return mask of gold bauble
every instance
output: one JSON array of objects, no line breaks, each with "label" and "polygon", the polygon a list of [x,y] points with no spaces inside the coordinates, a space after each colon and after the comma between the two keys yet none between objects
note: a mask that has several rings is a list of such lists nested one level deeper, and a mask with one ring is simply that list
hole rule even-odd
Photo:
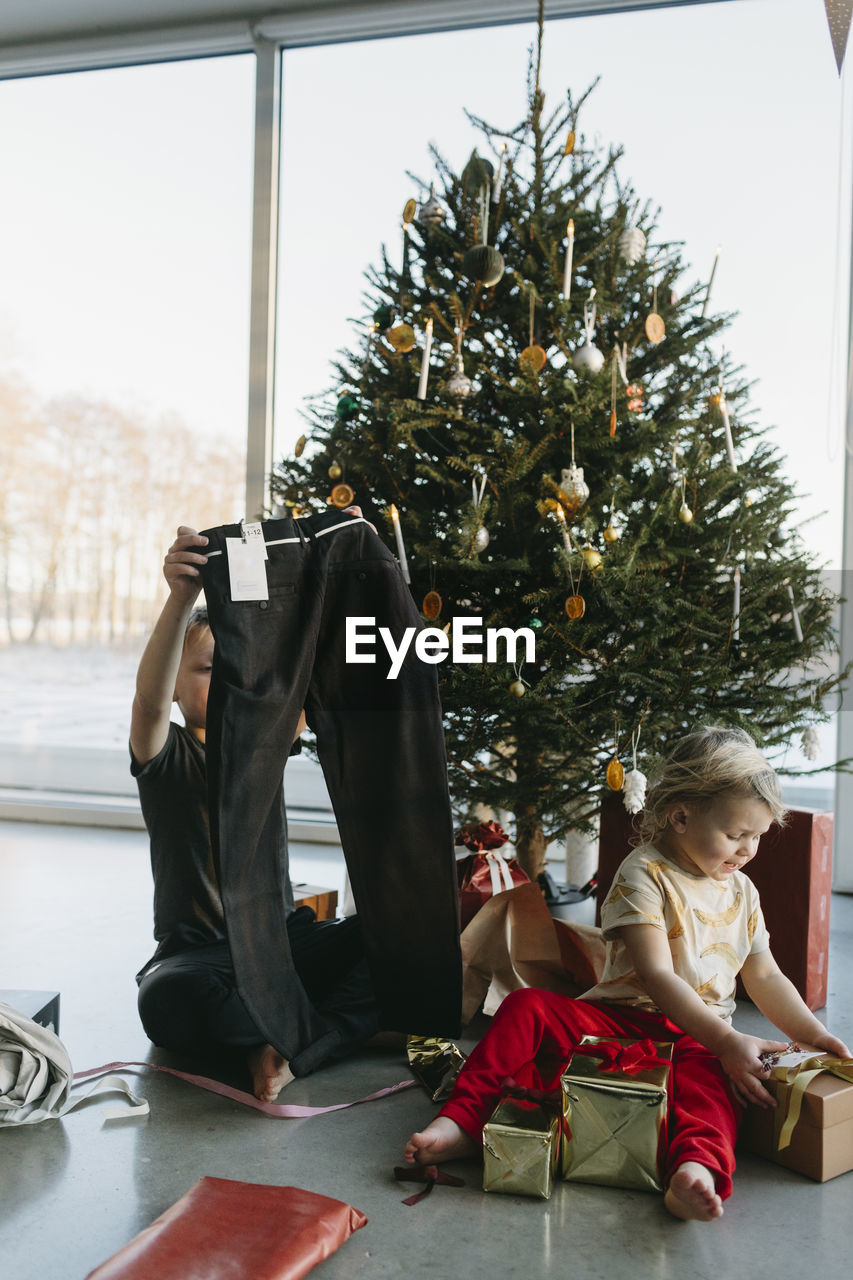
[{"label": "gold bauble", "polygon": [[525,695],[525,687],[521,680],[514,680],[509,686],[509,692],[514,696],[519,698]]},{"label": "gold bauble", "polygon": [[404,354],[413,350],[415,345],[415,331],[409,323],[402,323],[388,330],[386,337],[393,348],[398,352]]},{"label": "gold bauble", "polygon": [[576,137],[574,129],[571,129],[568,134],[564,147],[564,156],[573,153],[575,146],[575,139]]},{"label": "gold bauble", "polygon": [[606,780],[608,785],[612,790],[617,791],[622,789],[624,781],[624,768],[616,757],[613,757],[608,764],[606,771]]},{"label": "gold bauble", "polygon": [[581,595],[574,593],[566,598],[564,605],[567,616],[572,620],[576,620],[584,616],[585,612],[585,600]]},{"label": "gold bauble", "polygon": [[342,474],[342,469],[339,463],[335,462],[332,462],[328,469],[328,475],[331,480],[338,480]]},{"label": "gold bauble", "polygon": [[404,206],[402,218],[404,225],[410,224],[414,219],[416,215],[418,206],[417,201],[413,198],[409,198]]},{"label": "gold bauble", "polygon": [[679,520],[686,524],[691,522],[694,517],[694,513],[685,502],[682,502],[678,515]]},{"label": "gold bauble", "polygon": [[535,344],[527,347],[521,352],[519,359],[520,366],[524,372],[539,373],[546,363],[547,359],[547,355],[545,350],[542,346]]},{"label": "gold bauble", "polygon": [[609,543],[613,543],[619,540],[620,535],[618,530],[611,524],[607,524],[609,525],[604,529],[603,534],[604,539]]},{"label": "gold bauble", "polygon": [[591,546],[585,546],[582,550],[582,556],[586,565],[593,572],[600,569],[603,562],[603,558],[601,554]]},{"label": "gold bauble", "polygon": [[329,500],[331,504],[340,509],[344,509],[352,504],[354,499],[354,491],[350,485],[345,483],[339,483],[333,487]]},{"label": "gold bauble", "polygon": [[442,608],[442,599],[439,593],[435,589],[428,592],[423,601],[422,608],[422,612],[428,620],[435,620],[439,618]]},{"label": "gold bauble", "polygon": [[294,455],[297,459],[301,456],[304,450],[307,440],[306,436],[303,434],[298,439],[294,447]]}]

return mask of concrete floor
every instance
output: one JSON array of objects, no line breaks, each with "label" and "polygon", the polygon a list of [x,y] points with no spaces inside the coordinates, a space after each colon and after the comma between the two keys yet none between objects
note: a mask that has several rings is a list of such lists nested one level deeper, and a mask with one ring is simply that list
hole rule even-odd
[{"label": "concrete floor", "polygon": [[[478,1164],[464,1161],[450,1168],[466,1179],[465,1189],[436,1188],[429,1199],[409,1209],[399,1202],[413,1189],[393,1182],[403,1140],[435,1110],[420,1087],[350,1110],[302,1121],[273,1120],[165,1075],[128,1076],[151,1103],[148,1119],[104,1122],[102,1107],[90,1104],[62,1120],[0,1133],[0,1272],[18,1280],[80,1280],[206,1174],[301,1187],[347,1200],[365,1212],[370,1223],[317,1271],[318,1279],[465,1280],[570,1276],[585,1280],[656,1280],[834,1273],[849,1264],[853,1199],[853,1173],[821,1186],[786,1170],[744,1155],[724,1218],[714,1225],[677,1224],[666,1216],[659,1196],[560,1183],[549,1202],[482,1194]],[[0,822],[0,986],[61,990],[61,1034],[77,1071],[120,1059],[143,1059],[202,1069],[150,1048],[136,1018],[133,974],[152,949],[147,841],[143,833]],[[293,1083],[281,1100],[318,1105],[353,1099],[408,1077],[400,1055],[375,1053]],[[847,1040],[853,1038],[853,993],[847,980],[853,955],[853,897],[834,896],[828,1024]],[[297,879],[336,885],[341,863],[329,847],[296,846],[292,854]],[[740,1028],[757,1031],[766,1024],[751,1006],[743,1005],[735,1019]]]}]

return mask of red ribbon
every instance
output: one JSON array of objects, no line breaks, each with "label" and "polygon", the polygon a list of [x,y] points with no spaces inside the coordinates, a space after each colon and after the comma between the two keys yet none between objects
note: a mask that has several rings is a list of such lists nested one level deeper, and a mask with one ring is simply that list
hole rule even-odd
[{"label": "red ribbon", "polygon": [[649,1038],[629,1045],[622,1045],[612,1041],[604,1041],[600,1043],[578,1045],[576,1052],[584,1056],[602,1059],[601,1071],[607,1073],[620,1072],[631,1075],[660,1065],[671,1065],[669,1060],[659,1056],[655,1045]]},{"label": "red ribbon", "polygon": [[397,1181],[404,1181],[423,1182],[427,1184],[423,1191],[406,1198],[401,1202],[407,1206],[411,1206],[419,1202],[429,1195],[436,1184],[460,1187],[465,1185],[464,1180],[441,1170],[434,1164],[424,1166],[402,1167],[394,1167],[394,1176]]},{"label": "red ribbon", "polygon": [[482,852],[498,848],[507,842],[508,837],[498,823],[493,820],[476,826],[463,827],[456,835],[455,844],[463,845],[473,852]]}]

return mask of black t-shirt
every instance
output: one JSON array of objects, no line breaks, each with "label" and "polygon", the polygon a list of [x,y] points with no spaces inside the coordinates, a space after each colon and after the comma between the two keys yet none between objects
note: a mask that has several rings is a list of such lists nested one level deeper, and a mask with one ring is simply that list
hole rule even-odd
[{"label": "black t-shirt", "polygon": [[[150,851],[154,888],[154,936],[158,944],[155,952],[137,976],[138,982],[155,962],[193,947],[210,944],[226,938],[226,928],[210,842],[208,811],[205,747],[190,731],[173,722],[169,727],[166,743],[156,757],[141,766],[131,752],[131,772],[137,781],[142,812],[150,839]],[[280,855],[285,907],[288,916],[295,910],[288,868],[286,813],[282,796]]]}]

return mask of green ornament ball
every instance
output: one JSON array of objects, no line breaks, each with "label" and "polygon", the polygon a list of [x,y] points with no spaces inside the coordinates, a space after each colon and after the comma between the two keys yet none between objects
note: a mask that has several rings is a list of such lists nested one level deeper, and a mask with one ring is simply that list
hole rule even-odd
[{"label": "green ornament ball", "polygon": [[464,256],[462,266],[463,273],[468,277],[482,283],[486,287],[490,287],[496,284],[503,276],[505,269],[505,260],[499,251],[488,245],[477,245],[467,251]]},{"label": "green ornament ball", "polygon": [[531,617],[526,621],[525,626],[530,629],[537,631],[542,629],[543,623],[541,619],[537,617]]},{"label": "green ornament ball", "polygon": [[339,420],[346,421],[350,420],[358,412],[359,406],[359,402],[357,398],[350,394],[346,394],[338,400],[336,408],[336,416]]},{"label": "green ornament ball", "polygon": [[378,328],[382,330],[387,330],[393,322],[394,318],[394,308],[390,305],[386,304],[378,307],[373,313],[372,319]]}]

